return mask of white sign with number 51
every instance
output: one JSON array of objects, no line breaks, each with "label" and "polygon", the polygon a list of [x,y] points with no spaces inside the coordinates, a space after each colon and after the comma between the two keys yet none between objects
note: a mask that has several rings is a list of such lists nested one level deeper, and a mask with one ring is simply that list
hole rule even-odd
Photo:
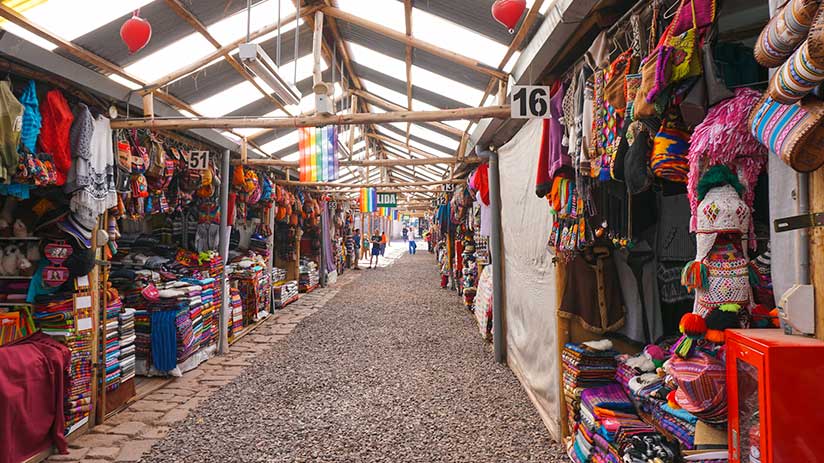
[{"label": "white sign with number 51", "polygon": [[204,170],[208,169],[209,165],[209,151],[191,151],[189,153],[188,168],[192,170]]},{"label": "white sign with number 51", "polygon": [[511,103],[511,117],[515,119],[550,118],[549,108],[550,94],[550,86],[514,86],[512,90]]}]

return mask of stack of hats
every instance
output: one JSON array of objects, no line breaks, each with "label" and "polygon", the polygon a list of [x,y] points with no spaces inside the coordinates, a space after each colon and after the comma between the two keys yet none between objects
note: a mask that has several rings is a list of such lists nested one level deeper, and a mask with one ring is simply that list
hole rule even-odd
[{"label": "stack of hats", "polygon": [[724,361],[702,352],[685,359],[675,358],[670,362],[669,373],[678,385],[675,397],[678,404],[685,410],[706,423],[720,425],[727,422],[726,371]]},{"label": "stack of hats", "polygon": [[135,322],[135,309],[130,308],[126,308],[119,314],[120,354],[121,382],[122,383],[134,378],[135,374],[136,348],[135,343],[136,339]]}]

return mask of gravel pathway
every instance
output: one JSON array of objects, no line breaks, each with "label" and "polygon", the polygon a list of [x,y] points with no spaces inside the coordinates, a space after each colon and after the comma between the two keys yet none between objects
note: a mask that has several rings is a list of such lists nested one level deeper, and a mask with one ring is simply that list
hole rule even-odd
[{"label": "gravel pathway", "polygon": [[473,318],[463,308],[458,297],[438,287],[439,279],[430,253],[424,252],[402,258],[389,267],[362,271],[362,276],[344,288],[318,313],[302,321],[290,336],[260,356],[242,374],[199,406],[143,459],[147,462],[192,461],[249,462],[378,462],[516,462],[566,462],[559,447],[552,443],[535,409],[509,369],[495,364],[489,348],[481,341]]}]

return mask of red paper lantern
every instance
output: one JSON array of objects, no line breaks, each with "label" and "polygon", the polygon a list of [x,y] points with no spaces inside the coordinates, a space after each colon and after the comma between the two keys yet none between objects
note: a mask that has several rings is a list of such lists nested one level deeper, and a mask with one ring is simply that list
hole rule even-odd
[{"label": "red paper lantern", "polygon": [[139,16],[139,11],[135,11],[132,17],[123,24],[120,30],[120,36],[132,54],[137,52],[147,45],[151,37],[152,31],[150,23]]},{"label": "red paper lantern", "polygon": [[510,33],[514,33],[515,28],[526,8],[526,0],[496,0],[492,7],[492,15],[494,19],[506,27]]}]

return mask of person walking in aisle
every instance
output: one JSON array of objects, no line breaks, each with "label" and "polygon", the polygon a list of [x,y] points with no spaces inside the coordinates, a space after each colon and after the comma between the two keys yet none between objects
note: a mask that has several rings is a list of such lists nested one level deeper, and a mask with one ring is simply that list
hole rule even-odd
[{"label": "person walking in aisle", "polygon": [[381,242],[380,255],[383,256],[385,255],[385,250],[388,244],[388,238],[384,231],[381,234]]},{"label": "person walking in aisle", "polygon": [[416,242],[413,237],[409,240],[408,244],[409,248],[409,254],[411,255],[415,255],[417,246]]},{"label": "person walking in aisle", "polygon": [[358,262],[361,255],[361,249],[362,241],[360,229],[355,229],[352,239],[353,239],[354,251],[352,259],[352,266],[354,270],[360,270]]},{"label": "person walking in aisle", "polygon": [[[372,268],[376,268],[379,263],[379,259],[381,254],[381,250],[382,238],[379,230],[375,229],[373,234],[371,238],[372,249],[371,254],[369,265],[371,269]],[[373,258],[375,262],[374,267],[373,267]]]},{"label": "person walking in aisle", "polygon": [[364,233],[362,236],[362,246],[361,259],[365,259],[369,258],[370,254],[370,242],[371,244],[369,237]]},{"label": "person walking in aisle", "polygon": [[402,236],[404,241],[406,242],[408,239],[410,230],[406,227],[404,227],[402,231]]}]

